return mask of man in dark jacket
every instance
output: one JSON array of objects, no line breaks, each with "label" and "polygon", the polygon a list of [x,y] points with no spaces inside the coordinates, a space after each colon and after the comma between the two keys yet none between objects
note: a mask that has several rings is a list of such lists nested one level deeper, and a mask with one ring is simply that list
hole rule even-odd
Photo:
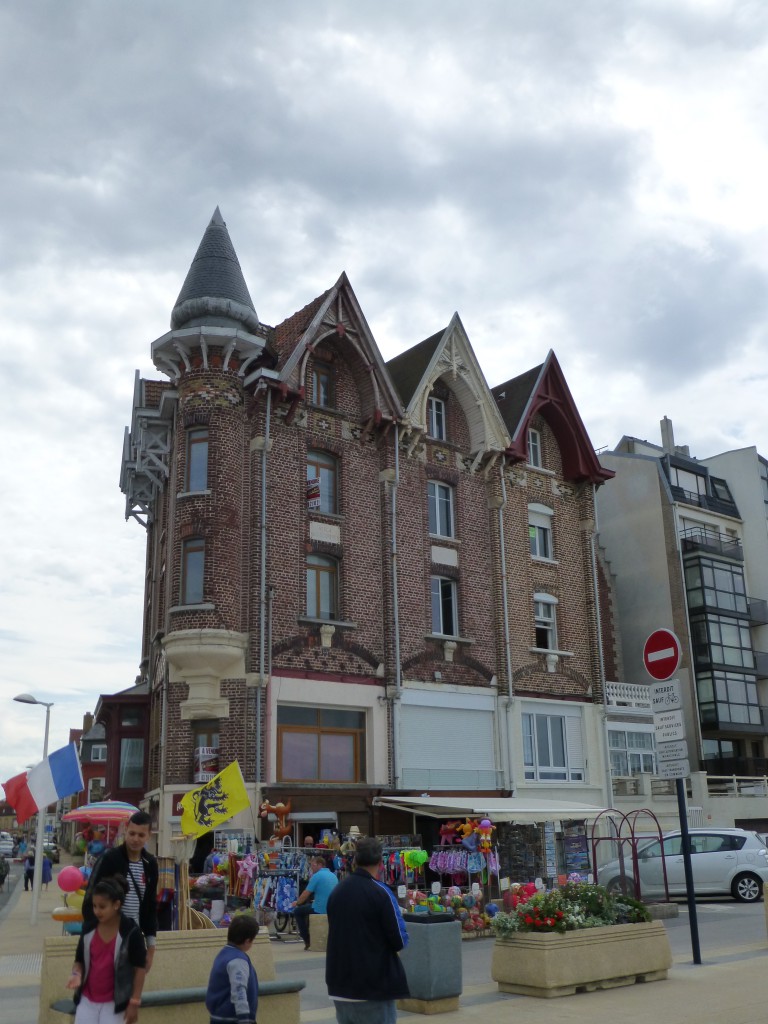
[{"label": "man in dark jacket", "polygon": [[359,840],[356,850],[355,870],[334,889],[327,902],[328,936],[326,956],[326,981],[330,998],[334,1000],[338,1024],[394,1024],[397,1015],[396,1000],[408,997],[409,992],[404,969],[398,955],[407,942],[401,915],[390,892],[377,880],[382,860],[382,846],[377,840],[369,838]]},{"label": "man in dark jacket", "polygon": [[148,973],[153,963],[157,931],[157,902],[158,866],[156,858],[144,849],[150,834],[150,816],[140,810],[129,817],[123,843],[105,852],[96,863],[89,879],[82,910],[85,926],[95,923],[91,894],[96,883],[102,879],[120,875],[127,879],[128,893],[122,907],[123,914],[136,922],[144,936],[147,948],[146,969]]}]

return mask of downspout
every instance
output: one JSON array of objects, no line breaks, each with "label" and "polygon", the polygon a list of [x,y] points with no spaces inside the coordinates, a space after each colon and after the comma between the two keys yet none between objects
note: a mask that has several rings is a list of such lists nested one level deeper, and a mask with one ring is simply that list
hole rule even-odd
[{"label": "downspout", "polygon": [[592,483],[594,527],[590,536],[590,551],[595,607],[595,621],[598,652],[599,674],[599,681],[602,693],[602,712],[604,739],[605,760],[604,764],[606,792],[606,807],[613,807],[613,787],[610,760],[610,749],[608,719],[608,704],[606,688],[606,680],[603,644],[603,638],[598,581],[596,551],[596,541],[599,530],[598,511],[596,496],[596,485]]},{"label": "downspout", "polygon": [[391,533],[392,591],[395,671],[395,693],[392,703],[392,713],[393,743],[392,751],[393,763],[393,781],[395,790],[400,789],[401,753],[400,745],[401,735],[401,702],[402,679],[399,624],[397,528],[397,496],[399,480],[399,425],[395,423],[394,443],[395,451],[395,473],[392,491],[391,516],[392,516]]},{"label": "downspout", "polygon": [[[172,560],[176,544],[176,519],[175,514],[177,489],[175,475],[175,458],[173,464],[169,469],[168,524],[173,524],[173,531],[166,529],[166,553],[164,637],[168,635],[170,627],[169,610],[172,605],[171,595],[172,577]],[[168,721],[168,703],[169,673],[167,656],[163,660],[164,669],[163,673],[161,703],[160,770],[160,812],[159,821],[165,824],[166,819],[163,814],[167,773],[166,764]],[[178,405],[174,405],[174,420],[172,434],[175,443],[172,449],[178,451]],[[174,808],[170,808],[171,816]]]},{"label": "downspout", "polygon": [[514,699],[512,677],[507,586],[508,588],[504,527],[504,513],[507,503],[507,493],[505,475],[505,461],[502,454],[500,470],[502,501],[498,510],[499,552],[501,565],[502,607],[504,638],[505,669],[507,680],[507,694],[500,699],[505,709],[503,728],[506,735],[503,743],[501,734],[502,726],[500,714],[496,714],[500,748],[502,752],[502,768],[504,787],[514,794],[514,781],[513,758],[511,746],[510,719],[509,713]]},{"label": "downspout", "polygon": [[[256,737],[256,767],[255,776],[257,787],[263,782],[261,766],[262,760],[262,704],[261,691],[265,684],[265,641],[267,614],[267,587],[266,583],[267,551],[267,461],[270,437],[271,411],[271,389],[267,384],[264,440],[261,456],[261,479],[260,580],[259,607],[259,684],[257,692]],[[267,683],[265,701],[269,701],[270,696]]]}]

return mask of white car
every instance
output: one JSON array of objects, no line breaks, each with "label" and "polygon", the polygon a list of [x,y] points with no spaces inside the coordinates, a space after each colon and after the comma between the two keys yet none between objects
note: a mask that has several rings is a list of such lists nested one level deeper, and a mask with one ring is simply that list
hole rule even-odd
[{"label": "white car", "polygon": [[[760,900],[768,875],[768,850],[758,833],[736,828],[689,829],[694,890],[696,896],[726,894],[745,903]],[[661,842],[657,839],[639,840],[637,857],[641,898],[664,897],[664,864],[665,862],[669,896],[685,896],[686,890],[681,832],[666,833]],[[633,896],[635,891],[630,845],[625,843],[623,865],[616,859],[600,867],[597,874],[598,882],[612,891],[622,891]]]},{"label": "white car", "polygon": [[13,839],[8,832],[0,832],[0,855],[4,855],[8,857],[12,856],[14,845]]}]

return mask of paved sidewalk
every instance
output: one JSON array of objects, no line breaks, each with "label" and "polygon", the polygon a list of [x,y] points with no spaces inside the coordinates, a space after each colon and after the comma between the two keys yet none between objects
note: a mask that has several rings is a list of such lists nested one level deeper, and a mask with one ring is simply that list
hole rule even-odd
[{"label": "paved sidewalk", "polygon": [[[489,939],[473,940],[462,944],[464,988],[459,1011],[430,1018],[450,1024],[470,1024],[514,1018],[516,1024],[547,1022],[555,1017],[561,1022],[588,1022],[592,1024],[645,1024],[670,1020],[678,1024],[765,1024],[767,1014],[764,976],[768,965],[768,939],[760,918],[752,918],[752,931],[745,931],[738,944],[718,945],[718,918],[728,909],[706,908],[701,912],[704,965],[693,966],[687,940],[687,921],[671,923],[675,961],[668,980],[550,1000],[499,994],[489,975],[493,942]],[[36,924],[30,924],[31,893],[24,893],[20,865],[14,865],[12,894],[0,898],[0,1019],[9,1024],[37,1024],[41,957],[44,937],[61,935],[60,925],[49,917],[53,909],[64,901],[55,880],[41,893]],[[278,977],[306,979],[307,986],[302,995],[301,1024],[323,1024],[336,1018],[324,986],[324,954],[304,953],[299,942],[272,942]],[[401,1018],[416,1022],[418,1015],[400,1014]],[[62,868],[69,860],[62,855]]]}]

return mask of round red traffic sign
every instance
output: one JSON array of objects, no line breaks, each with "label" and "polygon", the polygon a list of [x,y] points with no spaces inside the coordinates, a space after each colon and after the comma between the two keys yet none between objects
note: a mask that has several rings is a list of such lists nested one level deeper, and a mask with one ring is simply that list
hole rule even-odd
[{"label": "round red traffic sign", "polygon": [[672,631],[663,628],[654,631],[646,640],[643,651],[643,661],[646,670],[651,677],[658,681],[663,681],[671,678],[678,669],[681,658],[681,647],[679,639]]}]

